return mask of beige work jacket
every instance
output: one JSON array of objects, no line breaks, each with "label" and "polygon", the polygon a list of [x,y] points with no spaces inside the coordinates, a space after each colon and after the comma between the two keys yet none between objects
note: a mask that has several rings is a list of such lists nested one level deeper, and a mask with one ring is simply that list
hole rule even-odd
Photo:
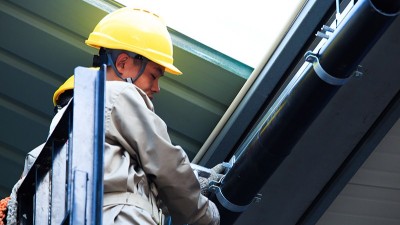
[{"label": "beige work jacket", "polygon": [[[209,200],[204,196],[200,194],[200,187],[186,154],[180,146],[173,146],[167,132],[167,127],[163,120],[154,113],[152,102],[142,90],[131,84],[119,81],[106,81],[105,138],[104,175],[104,193],[103,224],[138,224],[142,225],[159,223],[158,215],[154,213],[160,207],[155,204],[161,201],[167,208],[174,224],[194,224],[198,225],[209,224],[213,219],[213,213],[209,205]],[[120,198],[123,193],[137,193],[152,206],[153,211],[149,212],[145,207],[141,207],[134,204],[123,203]],[[30,166],[36,154],[34,149],[28,156]],[[119,195],[119,199],[107,198],[115,194]]]},{"label": "beige work jacket", "polygon": [[157,198],[164,203],[172,217],[172,221],[177,224],[209,224],[212,219],[212,213],[209,209],[208,199],[200,194],[199,184],[192,170],[187,156],[181,147],[172,144],[167,131],[167,127],[163,120],[154,113],[151,101],[142,90],[129,83],[117,81],[108,81],[106,85],[107,92],[106,97],[105,127],[106,131],[104,191],[109,192],[128,192],[139,193],[150,200],[153,194],[150,190],[149,183],[154,183],[158,194]]}]

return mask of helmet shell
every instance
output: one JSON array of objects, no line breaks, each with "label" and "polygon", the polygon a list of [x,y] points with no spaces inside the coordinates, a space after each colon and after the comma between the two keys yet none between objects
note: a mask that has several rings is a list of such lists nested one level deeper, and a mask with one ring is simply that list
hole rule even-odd
[{"label": "helmet shell", "polygon": [[117,10],[104,17],[96,26],[85,42],[89,46],[97,48],[103,47],[107,49],[113,49],[124,50],[138,54],[139,54],[160,65],[165,67],[166,71],[172,74],[179,75],[183,73],[173,65],[173,47],[171,38],[163,19],[157,15],[149,11],[141,9],[129,7],[125,7]]},{"label": "helmet shell", "polygon": [[66,80],[54,93],[53,96],[53,102],[54,106],[56,106],[59,98],[61,94],[68,90],[73,90],[74,86],[74,76],[72,76]]}]

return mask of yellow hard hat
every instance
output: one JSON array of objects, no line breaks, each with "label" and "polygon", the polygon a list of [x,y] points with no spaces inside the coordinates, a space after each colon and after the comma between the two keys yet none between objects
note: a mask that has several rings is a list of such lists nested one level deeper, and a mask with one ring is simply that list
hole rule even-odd
[{"label": "yellow hard hat", "polygon": [[74,76],[72,76],[66,80],[54,93],[53,98],[53,103],[55,107],[57,104],[57,102],[61,94],[68,90],[73,90],[74,86]]},{"label": "yellow hard hat", "polygon": [[179,75],[183,73],[173,65],[173,47],[171,37],[163,20],[157,15],[149,11],[141,9],[129,7],[125,7],[117,10],[104,17],[96,26],[85,42],[89,46],[97,48],[103,47],[109,49],[125,50],[131,52],[141,55],[158,64],[165,67],[166,71],[172,74]]}]

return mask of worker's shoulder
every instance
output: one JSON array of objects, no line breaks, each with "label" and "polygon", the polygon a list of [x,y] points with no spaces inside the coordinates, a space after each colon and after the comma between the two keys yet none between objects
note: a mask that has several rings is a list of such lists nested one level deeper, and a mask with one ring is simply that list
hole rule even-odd
[{"label": "worker's shoulder", "polygon": [[136,95],[141,96],[143,91],[134,85],[130,83],[121,81],[107,81],[106,84],[106,88],[107,94],[115,95],[119,95],[129,93],[129,95]]},{"label": "worker's shoulder", "polygon": [[132,84],[127,82],[117,81],[107,81],[106,85],[107,99],[107,103],[111,103],[111,104],[115,103],[116,100],[122,98],[128,98],[132,100],[136,100],[140,102],[142,105],[143,101],[145,104],[148,100],[149,102],[147,95],[139,88]]}]

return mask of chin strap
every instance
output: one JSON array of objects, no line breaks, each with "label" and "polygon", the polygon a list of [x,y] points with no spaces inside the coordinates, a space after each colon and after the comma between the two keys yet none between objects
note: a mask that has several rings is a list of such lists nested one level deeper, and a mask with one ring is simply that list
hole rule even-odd
[{"label": "chin strap", "polygon": [[94,55],[93,60],[93,67],[99,67],[104,64],[108,65],[106,66],[111,66],[115,73],[120,79],[125,81],[126,82],[134,84],[138,78],[142,75],[145,70],[146,67],[149,60],[141,55],[129,52],[124,53],[128,54],[131,58],[140,60],[142,63],[141,62],[141,67],[136,77],[133,77],[123,78],[122,75],[117,69],[111,55],[111,51],[106,51],[106,49],[104,48],[100,48],[99,53],[99,55]]}]

